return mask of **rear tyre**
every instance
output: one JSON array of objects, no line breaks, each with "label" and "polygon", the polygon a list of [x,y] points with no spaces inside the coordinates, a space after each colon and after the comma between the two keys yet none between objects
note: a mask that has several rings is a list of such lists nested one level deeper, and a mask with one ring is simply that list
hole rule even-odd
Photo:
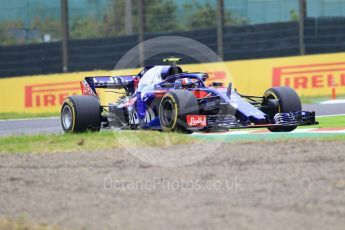
[{"label": "rear tyre", "polygon": [[61,110],[61,124],[64,132],[69,133],[78,133],[88,131],[93,131],[97,132],[100,131],[101,123],[101,109],[98,98],[94,96],[88,96],[85,95],[81,96],[71,96],[66,99],[63,104]]},{"label": "rear tyre", "polygon": [[159,106],[159,118],[162,129],[169,132],[173,131],[177,131],[185,133],[192,133],[192,131],[187,129],[187,125],[186,118],[187,115],[195,115],[199,114],[199,108],[197,99],[192,92],[185,90],[175,90],[165,94],[162,99]]},{"label": "rear tyre", "polygon": [[[264,95],[264,101],[275,100],[277,101],[277,105],[276,107],[272,107],[269,112],[270,119],[273,120],[274,115],[278,113],[284,113],[301,111],[302,109],[301,103],[300,99],[295,90],[289,87],[274,87],[267,90]],[[284,126],[280,127],[268,127],[268,129],[272,132],[290,132],[296,129],[298,127],[296,126]]]}]

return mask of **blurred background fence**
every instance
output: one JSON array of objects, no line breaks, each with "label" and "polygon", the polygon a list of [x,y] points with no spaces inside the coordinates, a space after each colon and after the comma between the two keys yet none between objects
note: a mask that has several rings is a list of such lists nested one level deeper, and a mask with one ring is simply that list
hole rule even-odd
[{"label": "blurred background fence", "polygon": [[[288,56],[303,54],[329,53],[345,51],[345,0],[204,0],[193,1],[181,0],[58,0],[54,1],[38,0],[3,0],[0,9],[0,77],[54,73],[65,71],[79,71],[99,69],[112,69],[120,58],[140,41],[162,35],[174,35],[188,37],[201,42],[219,54],[225,60],[233,60]],[[156,56],[144,61],[147,65],[160,63],[162,56]],[[184,63],[194,63],[192,59],[184,56]],[[66,11],[60,6],[67,3]]]}]

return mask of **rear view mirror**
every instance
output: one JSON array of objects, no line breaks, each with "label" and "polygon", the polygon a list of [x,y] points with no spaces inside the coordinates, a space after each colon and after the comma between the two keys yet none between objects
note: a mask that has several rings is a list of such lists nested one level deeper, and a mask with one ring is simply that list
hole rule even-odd
[{"label": "rear view mirror", "polygon": [[204,82],[209,78],[208,74],[204,74],[202,77],[202,81],[204,81]]}]

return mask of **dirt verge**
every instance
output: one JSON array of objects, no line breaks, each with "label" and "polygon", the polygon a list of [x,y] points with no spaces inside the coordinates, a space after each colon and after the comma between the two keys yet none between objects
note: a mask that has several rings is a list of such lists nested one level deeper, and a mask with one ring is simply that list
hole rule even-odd
[{"label": "dirt verge", "polygon": [[283,142],[243,143],[222,144],[216,153],[193,165],[176,168],[164,168],[150,165],[139,160],[124,150],[118,150],[85,153],[38,155],[31,154],[9,155],[0,155],[0,217],[15,217],[26,216],[31,222],[55,224],[67,229],[226,229],[345,229],[345,142],[297,141],[292,140]]}]

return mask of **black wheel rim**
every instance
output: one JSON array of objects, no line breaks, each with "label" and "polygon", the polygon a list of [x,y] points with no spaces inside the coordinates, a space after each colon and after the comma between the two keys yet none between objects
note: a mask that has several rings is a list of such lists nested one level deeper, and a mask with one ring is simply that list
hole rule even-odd
[{"label": "black wheel rim", "polygon": [[162,121],[165,126],[169,126],[171,125],[173,121],[174,111],[174,107],[171,101],[169,100],[167,100],[163,102],[162,107]]}]

